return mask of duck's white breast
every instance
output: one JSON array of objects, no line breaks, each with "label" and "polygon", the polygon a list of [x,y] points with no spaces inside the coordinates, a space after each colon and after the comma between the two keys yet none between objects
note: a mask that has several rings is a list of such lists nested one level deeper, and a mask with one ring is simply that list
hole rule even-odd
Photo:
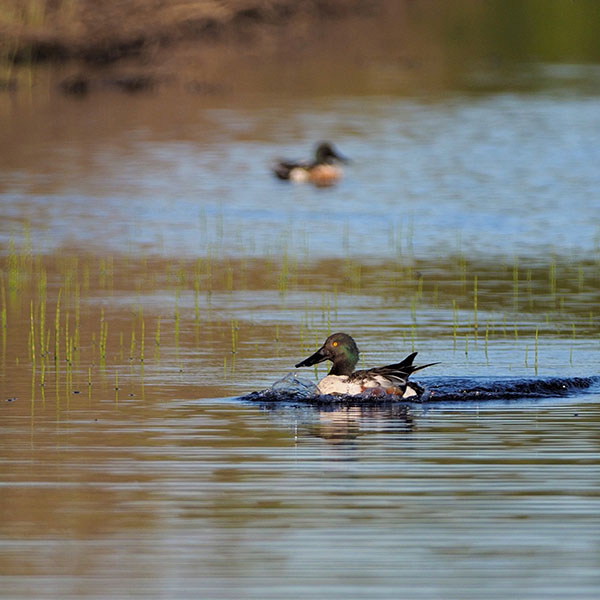
[{"label": "duck's white breast", "polygon": [[347,376],[328,375],[319,382],[318,387],[322,394],[338,394],[353,395],[360,394],[362,390],[361,385],[349,381]]},{"label": "duck's white breast", "polygon": [[295,167],[290,171],[289,178],[292,182],[297,183],[304,183],[309,181],[309,174],[307,170],[303,168],[299,167]]}]

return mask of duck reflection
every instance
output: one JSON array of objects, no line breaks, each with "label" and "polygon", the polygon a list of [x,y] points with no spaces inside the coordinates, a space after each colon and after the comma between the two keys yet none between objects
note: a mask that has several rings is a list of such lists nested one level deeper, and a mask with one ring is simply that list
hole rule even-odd
[{"label": "duck reflection", "polygon": [[412,431],[415,427],[415,422],[409,408],[405,406],[378,408],[355,406],[351,406],[329,411],[319,411],[319,421],[311,423],[307,429],[313,436],[322,438],[333,444],[355,440],[360,437],[375,433],[398,434],[405,434]]},{"label": "duck reflection", "polygon": [[297,440],[312,438],[320,438],[333,445],[341,445],[356,442],[359,438],[374,434],[405,435],[412,432],[416,427],[416,422],[410,408],[405,405],[367,407],[354,405],[348,405],[324,408],[311,407],[308,411],[306,407],[289,408],[282,411],[280,406],[266,404],[261,407],[265,410],[276,411],[278,418],[285,414],[288,418],[291,412],[296,416],[295,433]]}]

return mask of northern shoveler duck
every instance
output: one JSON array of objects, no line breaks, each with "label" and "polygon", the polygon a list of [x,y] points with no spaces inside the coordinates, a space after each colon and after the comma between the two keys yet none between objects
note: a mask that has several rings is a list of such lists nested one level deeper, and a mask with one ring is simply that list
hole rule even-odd
[{"label": "northern shoveler duck", "polygon": [[343,171],[338,163],[345,163],[349,160],[339,153],[330,142],[322,142],[317,145],[315,152],[315,157],[313,161],[290,161],[284,160],[276,163],[273,168],[274,174],[280,179],[301,183],[310,182],[320,187],[324,187],[333,185],[343,177]]},{"label": "northern shoveler duck", "polygon": [[328,337],[323,346],[312,355],[295,365],[296,368],[313,365],[329,359],[333,365],[328,375],[319,382],[318,387],[321,394],[331,394],[358,395],[366,392],[375,395],[389,394],[403,398],[421,397],[423,390],[418,384],[408,381],[409,376],[414,372],[439,363],[433,363],[417,366],[412,364],[418,352],[412,353],[399,363],[365,370],[353,371],[359,359],[359,350],[353,338],[345,333],[334,333]]}]

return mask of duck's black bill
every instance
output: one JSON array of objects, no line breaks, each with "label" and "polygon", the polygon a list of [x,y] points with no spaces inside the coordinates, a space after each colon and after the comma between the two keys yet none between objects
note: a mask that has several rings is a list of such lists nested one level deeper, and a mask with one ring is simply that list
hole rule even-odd
[{"label": "duck's black bill", "polygon": [[328,359],[328,357],[324,351],[321,347],[317,352],[295,365],[295,368],[310,366],[324,361]]},{"label": "duck's black bill", "polygon": [[346,164],[350,163],[351,161],[349,158],[335,150],[333,153],[334,157],[335,158],[339,161]]}]

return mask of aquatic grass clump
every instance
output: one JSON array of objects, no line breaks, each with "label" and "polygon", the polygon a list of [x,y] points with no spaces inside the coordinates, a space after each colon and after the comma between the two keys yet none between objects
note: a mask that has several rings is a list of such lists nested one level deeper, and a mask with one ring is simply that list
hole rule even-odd
[{"label": "aquatic grass clump", "polygon": [[537,376],[538,372],[538,362],[539,340],[539,326],[536,326],[535,331],[535,373]]},{"label": "aquatic grass clump", "polygon": [[136,340],[135,328],[133,327],[132,326],[131,333],[130,343],[129,360],[133,361],[135,356]]},{"label": "aquatic grass clump", "polygon": [[455,297],[452,301],[453,313],[453,321],[452,325],[453,333],[454,347],[454,351],[456,351],[457,339],[457,334],[458,330],[459,320],[458,306]]},{"label": "aquatic grass clump", "polygon": [[29,357],[33,364],[35,369],[36,354],[35,351],[35,336],[34,317],[33,298],[30,302],[30,329],[28,342],[29,352]]},{"label": "aquatic grass clump", "polygon": [[100,325],[99,340],[100,364],[102,368],[106,367],[107,348],[108,330],[108,323],[105,319],[104,308],[102,308],[100,318]]},{"label": "aquatic grass clump", "polygon": [[54,349],[54,357],[55,365],[59,362],[60,348],[60,312],[61,302],[62,288],[60,288],[58,294],[56,305],[55,318],[55,333],[54,338],[55,342]]},{"label": "aquatic grass clump", "polygon": [[238,345],[239,339],[239,326],[237,318],[236,320],[231,320],[231,343],[232,347],[231,352],[234,356],[237,352]]},{"label": "aquatic grass clump", "polygon": [[514,312],[518,312],[519,308],[519,263],[518,258],[519,257],[515,256],[513,264],[513,308]]},{"label": "aquatic grass clump", "polygon": [[157,319],[156,325],[155,340],[155,359],[156,361],[160,361],[160,329],[161,319],[160,314]]},{"label": "aquatic grass clump", "polygon": [[180,326],[179,298],[180,292],[177,288],[175,295],[175,299],[174,322],[174,330],[176,349],[177,354],[179,354],[179,348]]},{"label": "aquatic grass clump", "polygon": [[283,261],[281,270],[279,275],[278,282],[278,286],[280,296],[285,296],[287,292],[289,283],[290,273],[290,268],[288,255],[286,250],[283,256]]},{"label": "aquatic grass clump", "polygon": [[[94,393],[125,377],[142,382],[145,371],[172,373],[174,364],[180,371],[199,354],[199,378],[216,365],[233,386],[235,373],[245,372],[244,361],[261,353],[261,340],[277,343],[271,355],[282,356],[292,344],[305,352],[314,337],[317,344],[335,330],[370,326],[369,311],[373,311],[383,333],[392,323],[401,344],[418,352],[433,339],[457,351],[457,360],[487,363],[494,358],[497,341],[518,349],[520,366],[524,350],[526,367],[542,368],[544,341],[560,339],[571,346],[570,361],[575,363],[576,343],[587,339],[600,340],[597,305],[600,301],[597,262],[555,259],[555,298],[549,294],[549,261],[528,261],[520,256],[507,262],[467,260],[465,256],[448,256],[435,260],[404,256],[401,261],[367,261],[349,257],[297,263],[293,258],[239,259],[214,255],[191,260],[148,257],[64,257],[34,255],[26,244],[13,244],[0,263],[0,321],[3,339],[3,360],[12,370],[35,366],[36,386],[60,382],[61,392],[94,383]],[[271,294],[277,300],[268,308],[251,305],[247,291]],[[19,293],[11,300],[8,285],[11,267]],[[242,307],[239,314],[231,310],[233,294]],[[152,353],[147,353],[146,331],[151,332]]]},{"label": "aquatic grass clump", "polygon": [[194,284],[194,321],[197,328],[200,324],[200,282],[197,273],[196,278]]},{"label": "aquatic grass clump", "polygon": [[144,353],[145,347],[145,322],[142,316],[141,320],[141,324],[140,345],[140,363],[144,363],[145,357]]},{"label": "aquatic grass clump", "polygon": [[4,356],[6,349],[7,330],[8,322],[8,317],[6,299],[6,292],[4,282],[4,277],[3,273],[0,273],[0,300],[1,304],[0,319],[0,323],[2,339],[2,351]]},{"label": "aquatic grass clump", "polygon": [[478,279],[477,275],[474,276],[473,303],[473,310],[474,314],[473,325],[475,339],[477,339],[478,327],[477,313],[478,311]]}]

